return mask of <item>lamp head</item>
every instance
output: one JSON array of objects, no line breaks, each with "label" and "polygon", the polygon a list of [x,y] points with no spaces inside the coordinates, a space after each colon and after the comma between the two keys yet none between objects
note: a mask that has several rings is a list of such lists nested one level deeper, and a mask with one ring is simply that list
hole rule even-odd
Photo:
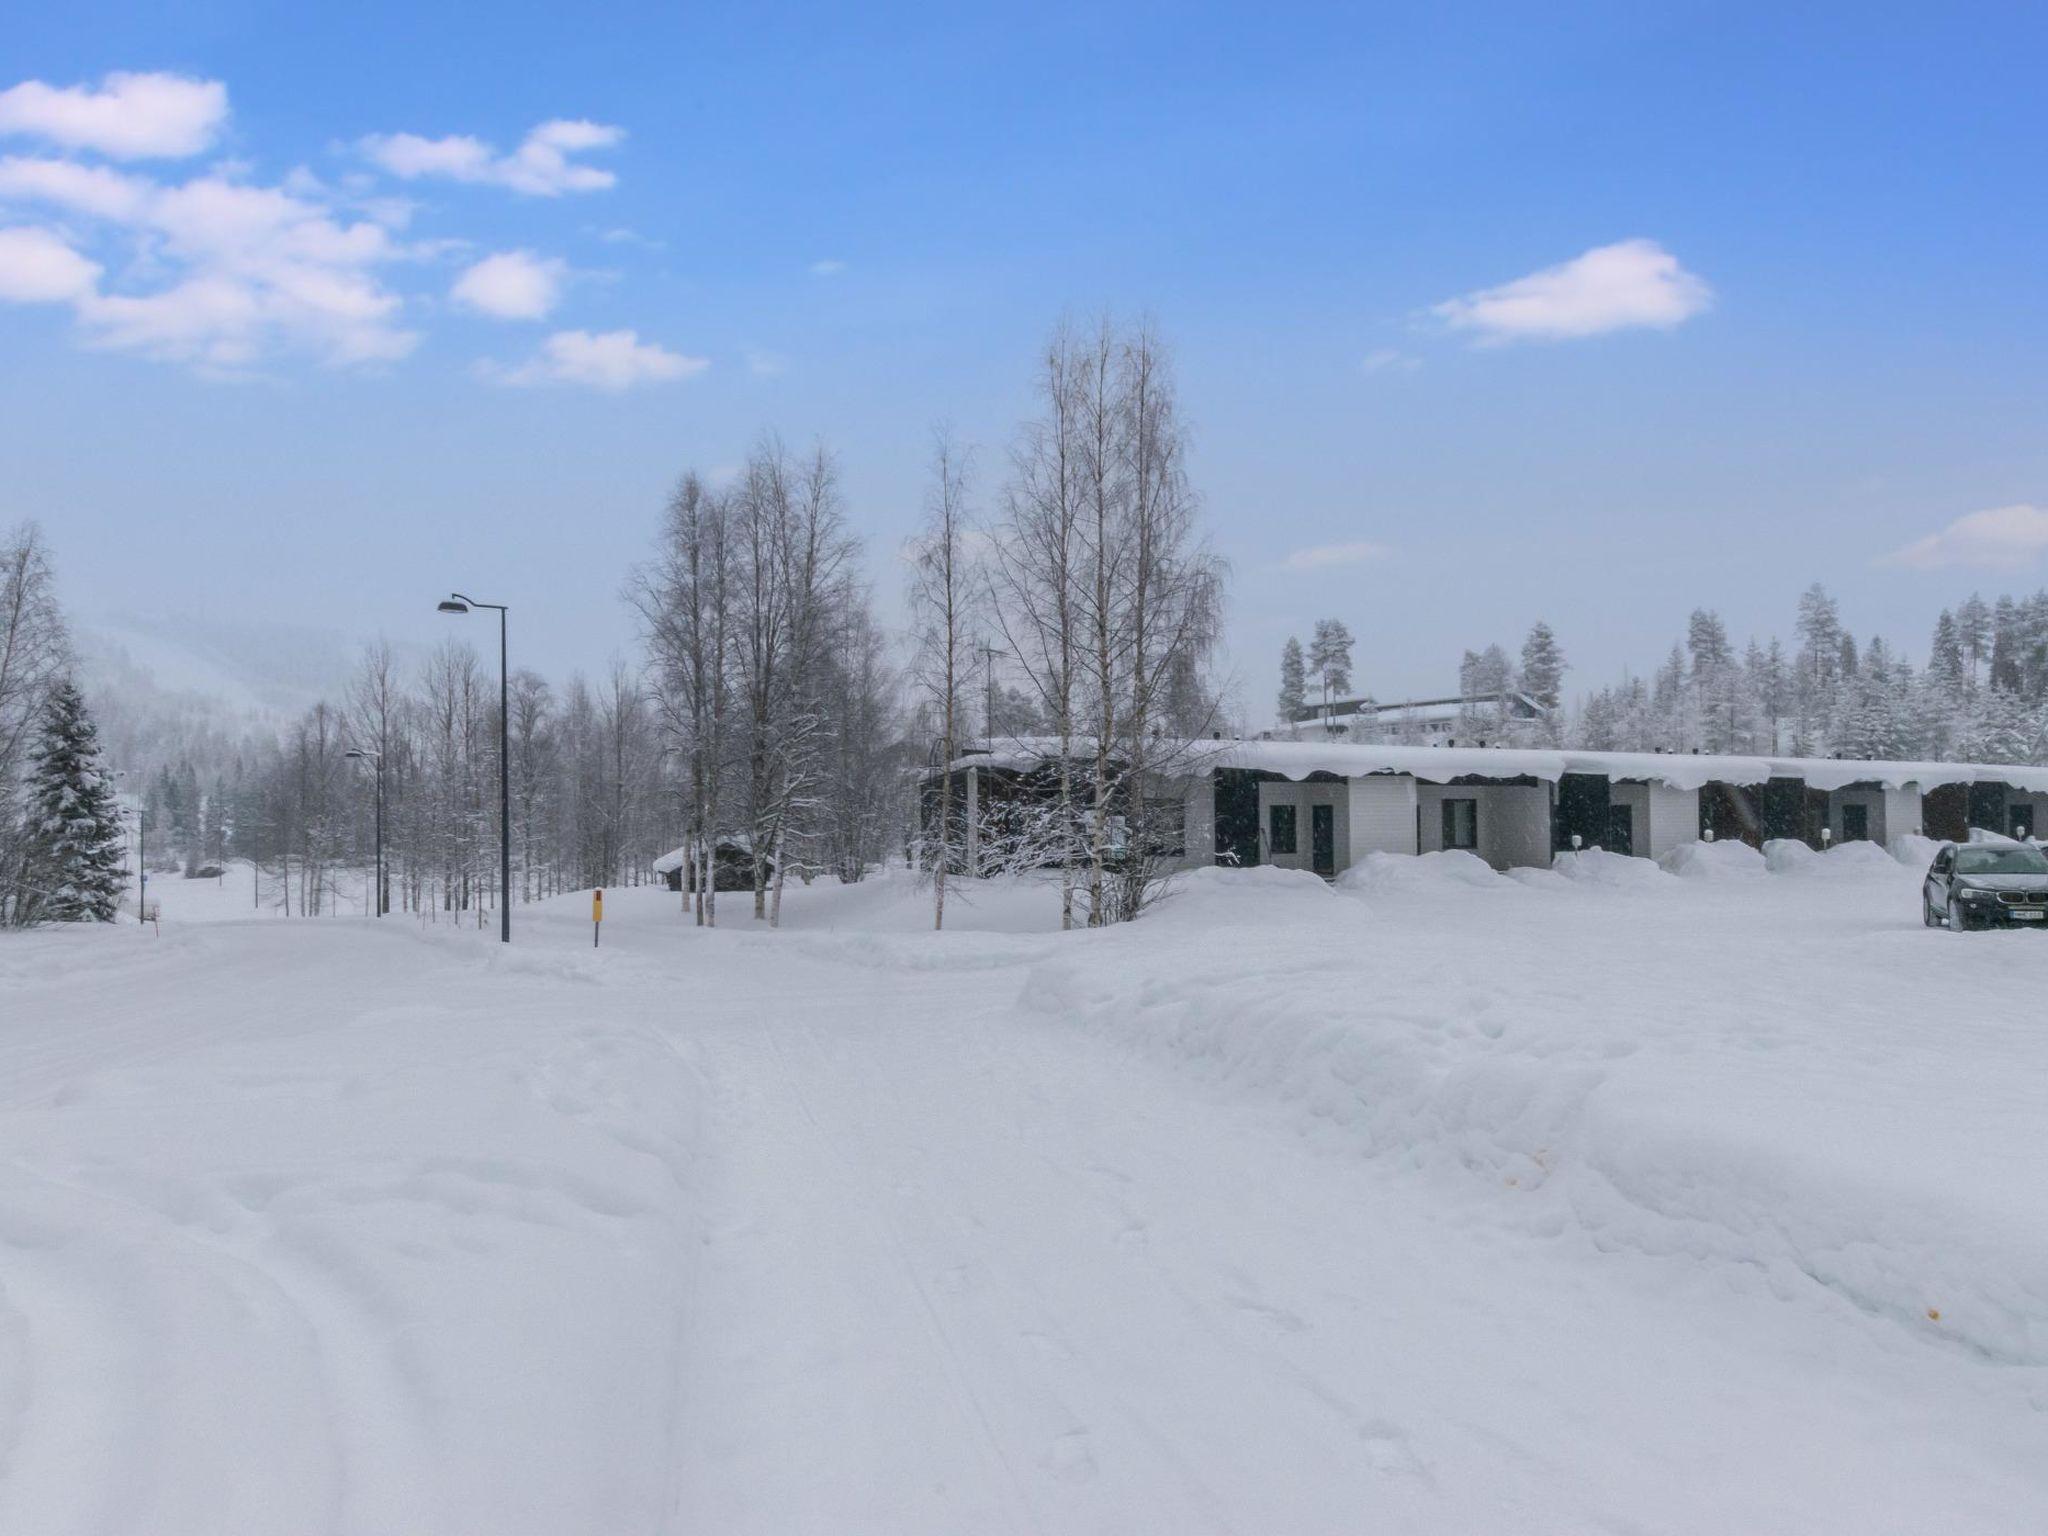
[{"label": "lamp head", "polygon": [[437,603],[437,611],[445,613],[458,614],[467,614],[470,610],[470,605],[465,601],[452,596]]}]

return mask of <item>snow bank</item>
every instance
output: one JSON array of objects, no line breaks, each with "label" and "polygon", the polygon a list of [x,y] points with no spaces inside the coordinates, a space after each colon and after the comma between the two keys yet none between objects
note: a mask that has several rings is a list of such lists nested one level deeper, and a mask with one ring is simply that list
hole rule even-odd
[{"label": "snow bank", "polygon": [[1903,834],[1891,840],[1889,850],[1892,857],[1900,863],[1923,873],[1946,843],[1940,840],[1916,834]]},{"label": "snow bank", "polygon": [[1375,851],[1339,874],[1336,884],[1342,890],[1371,893],[1399,892],[1408,893],[1432,890],[1508,889],[1513,883],[1470,851],[1448,850],[1416,855],[1397,854]]},{"label": "snow bank", "polygon": [[1774,874],[1853,880],[1898,875],[1899,862],[1875,842],[1860,840],[1836,845],[1824,851],[1817,851],[1800,840],[1779,839],[1765,842],[1764,857],[1767,867]]},{"label": "snow bank", "polygon": [[1694,879],[1749,878],[1764,875],[1767,869],[1765,858],[1759,851],[1737,840],[1708,842],[1695,840],[1672,849],[1658,860],[1660,867],[1673,875]]},{"label": "snow bank", "polygon": [[[1319,911],[1254,946],[1136,940],[1084,955],[1062,950],[1027,974],[1024,1005],[1191,1073],[1222,1099],[1273,1116],[1305,1140],[1457,1179],[1483,1198],[1522,1201],[1502,1214],[1556,1235],[1576,1228],[1596,1247],[1706,1265],[1792,1301],[1951,1339],[2005,1364],[2048,1365],[2048,1219],[2030,1177],[2048,1144],[2022,1083],[2048,1065],[2048,1051],[2019,1002],[2035,995],[2031,948],[1999,953],[1995,1014],[1929,1053],[1923,1025],[1953,984],[1896,941],[1874,951],[1859,936],[1902,925],[1891,885],[1869,879],[1877,860],[1894,879],[1900,867],[1872,844],[1818,854],[1800,845],[1777,865],[1845,877],[1839,894],[1753,879],[1700,882],[1695,900],[1638,907],[1636,932],[1590,931],[1582,902],[1490,904],[1486,921],[1446,924],[1440,908],[1386,904],[1363,934],[1348,903]],[[1558,859],[1562,879],[1640,890],[1676,879],[1648,861],[1584,852]],[[1628,964],[1581,962],[1622,952]]]},{"label": "snow bank", "polygon": [[1584,885],[1637,890],[1669,886],[1672,876],[1652,861],[1613,853],[1596,847],[1573,852],[1561,852],[1554,857],[1552,868],[1566,878]]}]

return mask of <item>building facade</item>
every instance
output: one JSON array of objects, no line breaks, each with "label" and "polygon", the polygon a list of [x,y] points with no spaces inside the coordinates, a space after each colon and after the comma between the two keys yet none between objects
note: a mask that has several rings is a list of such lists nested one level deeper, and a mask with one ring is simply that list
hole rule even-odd
[{"label": "building facade", "polygon": [[[2025,838],[2048,819],[2048,767],[1376,744],[1333,741],[1230,740],[1199,744],[1171,777],[1146,786],[1147,803],[1179,800],[1176,834],[1180,865],[1273,865],[1334,877],[1373,853],[1415,855],[1466,850],[1496,868],[1547,867],[1558,852],[1594,848],[1652,860],[1696,839],[1740,840],[1756,846],[1785,837],[1817,847],[1863,839],[1886,845],[1911,834],[1961,842],[1973,828]],[[971,847],[981,806],[1013,800],[1043,783],[1056,743],[1022,742],[963,756],[952,765]]]}]

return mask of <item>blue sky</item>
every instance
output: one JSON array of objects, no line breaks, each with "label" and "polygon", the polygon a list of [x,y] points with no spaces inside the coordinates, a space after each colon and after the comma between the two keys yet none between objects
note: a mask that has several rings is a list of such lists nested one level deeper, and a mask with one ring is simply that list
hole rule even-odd
[{"label": "blue sky", "polygon": [[2048,542],[2043,56],[2039,8],[1775,7],[611,7],[604,13],[365,4],[328,10],[227,5],[45,8],[9,22],[0,93],[0,520],[37,515],[56,538],[72,606],[87,615],[194,613],[432,640],[445,587],[514,603],[521,659],[557,672],[632,649],[619,589],[680,469],[732,465],[764,428],[836,448],[878,586],[892,599],[935,419],[979,442],[990,482],[1029,399],[1031,354],[1062,311],[1150,312],[1175,348],[1213,535],[1236,569],[1229,648],[1249,701],[1266,702],[1281,640],[1335,614],[1359,635],[1359,681],[1385,698],[1451,683],[1459,650],[1551,620],[1585,686],[1658,656],[1696,603],[1721,608],[1737,636],[1785,629],[1799,588],[1826,580],[1854,627],[1922,646],[1935,610],[1973,589],[2033,589]]}]

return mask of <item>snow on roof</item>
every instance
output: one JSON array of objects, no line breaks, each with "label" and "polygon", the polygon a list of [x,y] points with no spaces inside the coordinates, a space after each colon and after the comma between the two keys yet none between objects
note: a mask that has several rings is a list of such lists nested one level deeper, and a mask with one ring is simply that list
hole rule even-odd
[{"label": "snow on roof", "polygon": [[[693,851],[692,846],[687,844],[674,849],[654,860],[650,866],[653,873],[664,876],[681,869],[686,865]],[[718,840],[718,851],[751,854],[752,848],[751,840],[746,834],[728,834]]]},{"label": "snow on roof", "polygon": [[[1298,781],[1318,772],[1347,777],[1375,774],[1408,775],[1425,782],[1442,783],[1463,777],[1530,778],[1553,782],[1569,773],[1595,774],[1616,781],[1647,781],[1692,791],[1714,782],[1753,786],[1778,777],[1801,779],[1812,788],[1832,790],[1866,782],[1896,788],[1999,781],[2027,791],[2048,793],[2048,766],[1692,754],[1601,752],[1533,748],[1431,747],[1415,745],[1233,739],[1173,746],[1173,756],[1190,771],[1231,768],[1265,771]],[[1059,753],[1057,738],[1019,738],[1003,741],[993,750],[962,755],[953,766],[1027,769]],[[1077,740],[1072,750],[1085,755],[1091,746]]]}]

